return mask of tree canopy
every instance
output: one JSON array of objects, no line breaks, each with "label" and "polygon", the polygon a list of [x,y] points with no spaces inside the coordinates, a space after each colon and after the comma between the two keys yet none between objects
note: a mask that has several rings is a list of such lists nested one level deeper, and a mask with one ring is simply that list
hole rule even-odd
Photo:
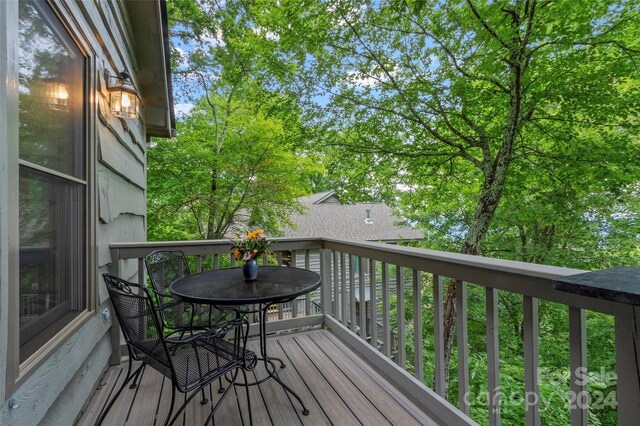
[{"label": "tree canopy", "polygon": [[177,138],[171,139],[156,139],[149,149],[148,189],[149,193],[149,239],[221,239],[240,227],[260,227],[276,235],[291,213],[299,208],[295,199],[307,192],[309,175],[321,169],[309,158],[295,155],[291,142],[292,123],[287,123],[270,112],[270,105],[258,105],[236,92],[236,97],[223,99],[215,95],[199,101],[189,115],[179,121]]},{"label": "tree canopy", "polygon": [[[428,248],[588,269],[640,264],[640,67],[640,2],[636,0],[467,0],[337,1],[259,0],[248,2],[176,0],[169,3],[173,26],[176,81],[185,99],[199,100],[194,115],[181,124],[181,132],[189,140],[189,129],[208,129],[200,140],[216,140],[228,115],[231,130],[250,115],[255,119],[256,154],[275,137],[289,162],[315,160],[325,167],[309,167],[291,181],[321,189],[334,189],[350,198],[381,198],[424,231]],[[500,295],[501,346],[506,390],[517,389],[522,376],[521,300],[508,294]],[[566,341],[566,309],[551,305],[541,308],[541,365],[566,374],[566,354],[560,348]],[[589,316],[589,366],[612,366],[610,321],[600,316]],[[197,158],[218,176],[217,186],[233,185],[223,179],[250,170],[254,160],[225,160],[226,148],[218,153],[212,144]],[[456,287],[450,286],[445,307],[447,357],[453,343]],[[486,365],[482,338],[470,337],[473,366],[481,376]],[[476,337],[484,335],[482,304],[470,304],[470,329]],[[560,396],[549,396],[557,425],[567,423]],[[589,413],[592,423],[610,424],[615,412]],[[222,204],[224,198],[208,197],[196,207],[199,212]],[[487,407],[474,406],[474,419],[481,420]],[[503,418],[517,423],[521,413],[511,411]],[[471,289],[469,294],[476,302],[483,296]],[[424,330],[432,329],[425,309]],[[224,102],[240,104],[238,114]],[[210,188],[203,177],[199,194]],[[156,193],[168,198],[166,188],[158,188]],[[238,131],[220,146],[239,138]],[[264,206],[262,199],[254,208],[259,213]],[[284,214],[291,204],[277,207]],[[557,392],[543,385],[542,393]],[[271,129],[267,136],[256,129]]]}]

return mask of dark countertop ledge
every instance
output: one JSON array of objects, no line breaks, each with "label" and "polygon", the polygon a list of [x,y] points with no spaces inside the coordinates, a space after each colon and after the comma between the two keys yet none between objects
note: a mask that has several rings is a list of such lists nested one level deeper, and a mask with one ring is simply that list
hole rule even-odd
[{"label": "dark countertop ledge", "polygon": [[589,297],[599,298],[632,305],[640,305],[640,268],[636,267],[616,267],[594,272],[583,273],[569,276],[559,277],[553,281],[554,287],[557,290]]}]

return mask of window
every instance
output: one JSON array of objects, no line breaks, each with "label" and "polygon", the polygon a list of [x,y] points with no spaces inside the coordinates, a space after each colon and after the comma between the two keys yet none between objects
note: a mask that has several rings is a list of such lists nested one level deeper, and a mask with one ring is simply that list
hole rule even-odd
[{"label": "window", "polygon": [[86,88],[85,75],[87,60],[46,2],[21,1],[18,6],[19,80],[19,182],[18,186],[19,246],[19,363],[25,361],[87,307],[87,223],[88,199],[85,110]]}]

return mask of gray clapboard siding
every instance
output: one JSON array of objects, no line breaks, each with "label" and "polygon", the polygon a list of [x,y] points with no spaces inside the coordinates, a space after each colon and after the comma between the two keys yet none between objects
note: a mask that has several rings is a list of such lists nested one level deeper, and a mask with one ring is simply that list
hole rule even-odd
[{"label": "gray clapboard siding", "polygon": [[[109,114],[107,86],[103,76],[105,67],[112,75],[123,69],[130,70],[137,85],[141,66],[133,55],[135,42],[128,32],[133,27],[127,21],[129,8],[124,2],[103,0],[78,2],[70,0],[59,0],[52,3],[71,33],[76,36],[88,54],[91,71],[88,76],[92,92],[89,98],[97,101],[87,132],[89,146],[95,146],[95,181],[90,177],[89,185],[95,187],[95,221],[97,268],[91,274],[97,288],[95,292],[98,305],[95,310],[81,314],[75,332],[53,343],[56,348],[35,366],[25,378],[12,389],[8,376],[8,368],[7,332],[10,320],[8,307],[9,285],[8,228],[16,226],[17,218],[9,220],[7,207],[16,195],[10,193],[7,181],[17,176],[17,166],[8,167],[7,160],[16,156],[6,141],[17,141],[17,79],[5,79],[7,72],[14,73],[17,44],[17,2],[0,1],[0,81],[14,81],[13,85],[0,85],[0,366],[0,424],[15,425],[50,424],[72,424],[109,361],[111,354],[110,320],[104,322],[100,312],[106,307],[107,293],[98,274],[110,271],[112,262],[109,244],[116,241],[146,241],[146,135],[142,121],[122,122]],[[120,262],[120,276],[136,280],[138,269],[137,260]]]},{"label": "gray clapboard siding", "polygon": [[130,150],[128,150],[112,132],[104,126],[100,125],[99,133],[98,158],[100,162],[113,171],[139,188],[144,189],[146,188],[145,164],[136,157],[132,155]]},{"label": "gray clapboard siding", "polygon": [[[0,412],[0,425],[33,425],[40,424],[51,408],[56,406],[58,400],[58,407],[66,407],[69,411],[64,417],[75,417],[89,394],[79,394],[71,403],[64,391],[72,388],[91,390],[107,364],[109,350],[99,347],[99,343],[105,341],[109,329],[111,325],[111,320],[105,322],[99,315],[93,315],[78,331],[67,339],[62,346],[37,369],[39,370],[30,376],[11,397],[15,402],[14,408],[8,410],[8,401],[5,401]],[[57,419],[50,424],[65,424],[52,412],[51,416]],[[72,411],[75,405],[78,411]]]},{"label": "gray clapboard siding", "polygon": [[132,185],[123,178],[105,167],[99,165],[97,173],[98,186],[99,208],[99,218],[101,223],[106,224],[111,222],[121,214],[129,214],[143,217],[146,213],[146,206],[145,191],[136,186]]}]

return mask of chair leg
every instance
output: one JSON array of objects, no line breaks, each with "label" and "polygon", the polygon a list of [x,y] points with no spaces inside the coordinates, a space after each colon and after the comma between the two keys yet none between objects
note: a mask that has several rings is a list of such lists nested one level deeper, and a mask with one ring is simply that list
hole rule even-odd
[{"label": "chair leg", "polygon": [[173,419],[172,420],[171,416],[173,412],[175,401],[176,391],[176,387],[172,383],[172,396],[170,408],[164,425],[167,426],[174,423],[174,422],[179,415],[180,413],[179,411]]},{"label": "chair leg", "polygon": [[234,385],[236,381],[238,374],[238,368],[236,371],[229,383],[227,387],[213,408],[207,419],[204,424],[205,426],[209,424],[210,420],[213,425],[213,421],[215,413],[220,406],[231,389],[236,387]]},{"label": "chair leg", "polygon": [[141,381],[144,370],[143,371],[139,371],[135,373],[134,379],[130,386],[129,387],[130,389],[134,389],[137,387],[139,379]]},{"label": "chair leg", "polygon": [[109,403],[103,410],[96,424],[97,426],[101,425],[115,402],[122,392],[124,388],[129,382],[132,378],[137,377],[147,364],[144,363],[139,367],[132,373],[132,360],[131,355],[129,358],[127,374],[122,384],[119,389]]},{"label": "chair leg", "polygon": [[[252,426],[252,415],[250,397],[249,387],[248,384],[245,388],[247,401],[247,405],[249,416],[249,425]],[[246,384],[248,383],[246,371],[245,370],[241,368],[242,373],[243,375],[244,383]]]}]

